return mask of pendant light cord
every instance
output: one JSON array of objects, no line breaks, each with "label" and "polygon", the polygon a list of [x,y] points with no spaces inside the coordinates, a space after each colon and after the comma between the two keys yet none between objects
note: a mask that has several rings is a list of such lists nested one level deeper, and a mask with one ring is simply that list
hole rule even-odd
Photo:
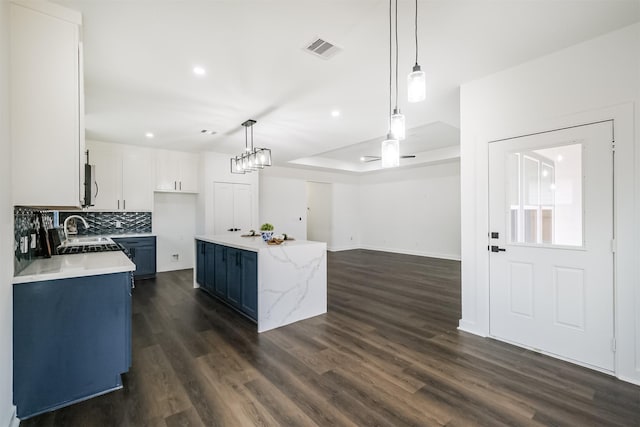
[{"label": "pendant light cord", "polygon": [[396,89],[395,87],[396,92],[395,107],[397,111],[398,105],[398,24],[397,26],[398,18],[398,2],[399,1],[395,0],[395,83]]},{"label": "pendant light cord", "polygon": [[392,114],[392,0],[389,0],[389,120]]},{"label": "pendant light cord", "polygon": [[415,56],[416,60],[415,61],[415,65],[418,65],[418,0],[415,0],[415,27],[414,25],[415,31]]}]

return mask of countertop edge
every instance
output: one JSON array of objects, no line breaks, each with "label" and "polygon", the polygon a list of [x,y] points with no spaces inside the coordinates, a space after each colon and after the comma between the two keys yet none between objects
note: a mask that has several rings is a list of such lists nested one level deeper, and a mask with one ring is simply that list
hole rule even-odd
[{"label": "countertop edge", "polygon": [[[243,243],[242,241],[231,241],[226,239],[221,236],[209,235],[196,235],[193,239],[221,245],[255,252],[259,252],[262,250],[267,250],[274,247],[291,248],[298,246],[311,246],[322,245],[326,247],[326,242],[308,241],[301,241],[295,240],[290,243],[297,242],[294,246],[287,246],[286,241],[281,245],[276,245],[270,246],[260,240],[259,247],[258,247]],[[243,238],[255,243],[255,239],[262,239],[259,235],[255,237],[249,237]]]},{"label": "countertop edge", "polygon": [[[79,269],[73,268],[66,271],[49,272],[21,275],[13,277],[12,282],[13,285],[62,279],[86,277],[135,271],[137,266],[122,252],[106,252],[91,254],[89,255],[98,255],[108,253],[117,253],[125,259],[120,259],[118,264],[114,265],[102,265],[94,268],[84,269]],[[71,257],[84,254],[74,254],[72,255],[58,255],[55,257]],[[47,259],[37,259],[34,263],[47,261]]]}]

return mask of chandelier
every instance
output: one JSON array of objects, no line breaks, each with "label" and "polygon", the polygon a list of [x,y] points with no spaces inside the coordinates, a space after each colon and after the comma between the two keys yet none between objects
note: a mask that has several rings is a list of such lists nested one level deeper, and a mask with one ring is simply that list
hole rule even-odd
[{"label": "chandelier", "polygon": [[[241,124],[245,129],[245,151],[241,154],[230,159],[231,173],[240,174],[244,174],[248,172],[256,171],[272,164],[271,154],[271,150],[267,148],[254,148],[253,127],[257,122],[255,120],[249,119]],[[251,138],[249,143],[249,128]]]}]

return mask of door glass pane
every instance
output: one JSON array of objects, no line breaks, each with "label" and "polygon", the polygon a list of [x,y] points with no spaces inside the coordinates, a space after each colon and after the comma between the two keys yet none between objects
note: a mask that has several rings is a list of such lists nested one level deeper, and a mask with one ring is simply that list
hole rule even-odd
[{"label": "door glass pane", "polygon": [[525,205],[529,205],[534,206],[539,204],[539,182],[540,178],[539,165],[539,161],[530,157],[525,155],[523,158],[523,169],[524,197]]},{"label": "door glass pane", "polygon": [[540,245],[583,246],[583,195],[582,144],[575,143],[556,147],[512,153],[507,157],[507,208],[509,224],[510,241],[514,243]]}]

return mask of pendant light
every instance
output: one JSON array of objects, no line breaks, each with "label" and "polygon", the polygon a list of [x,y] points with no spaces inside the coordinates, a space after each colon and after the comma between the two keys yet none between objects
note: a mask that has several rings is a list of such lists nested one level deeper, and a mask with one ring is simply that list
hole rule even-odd
[{"label": "pendant light", "polygon": [[[398,13],[398,2],[395,0],[395,108],[393,109],[393,113],[390,117],[390,131],[394,138],[398,140],[405,140],[405,118],[398,107],[398,27],[397,23]],[[390,23],[390,34],[391,32],[391,21]]]},{"label": "pendant light", "polygon": [[[267,148],[254,148],[253,127],[257,122],[255,120],[249,119],[241,124],[245,129],[245,151],[241,154],[230,159],[231,169],[231,173],[238,174],[242,174],[262,169],[266,166],[272,166],[271,150]],[[251,133],[251,142],[249,146],[248,140],[249,128]]]},{"label": "pendant light", "polygon": [[[394,122],[393,119],[394,115],[391,114],[392,92],[392,0],[389,0],[389,112],[390,116],[389,131],[386,138],[381,145],[381,164],[382,168],[397,167],[399,166],[399,140],[392,131]],[[404,117],[402,117],[402,122],[404,122]],[[397,107],[394,113],[396,113]]]},{"label": "pendant light", "polygon": [[408,76],[407,86],[408,90],[408,102],[413,103],[423,101],[426,97],[426,76],[418,63],[418,0],[415,0],[415,56],[416,58],[413,70]]}]

